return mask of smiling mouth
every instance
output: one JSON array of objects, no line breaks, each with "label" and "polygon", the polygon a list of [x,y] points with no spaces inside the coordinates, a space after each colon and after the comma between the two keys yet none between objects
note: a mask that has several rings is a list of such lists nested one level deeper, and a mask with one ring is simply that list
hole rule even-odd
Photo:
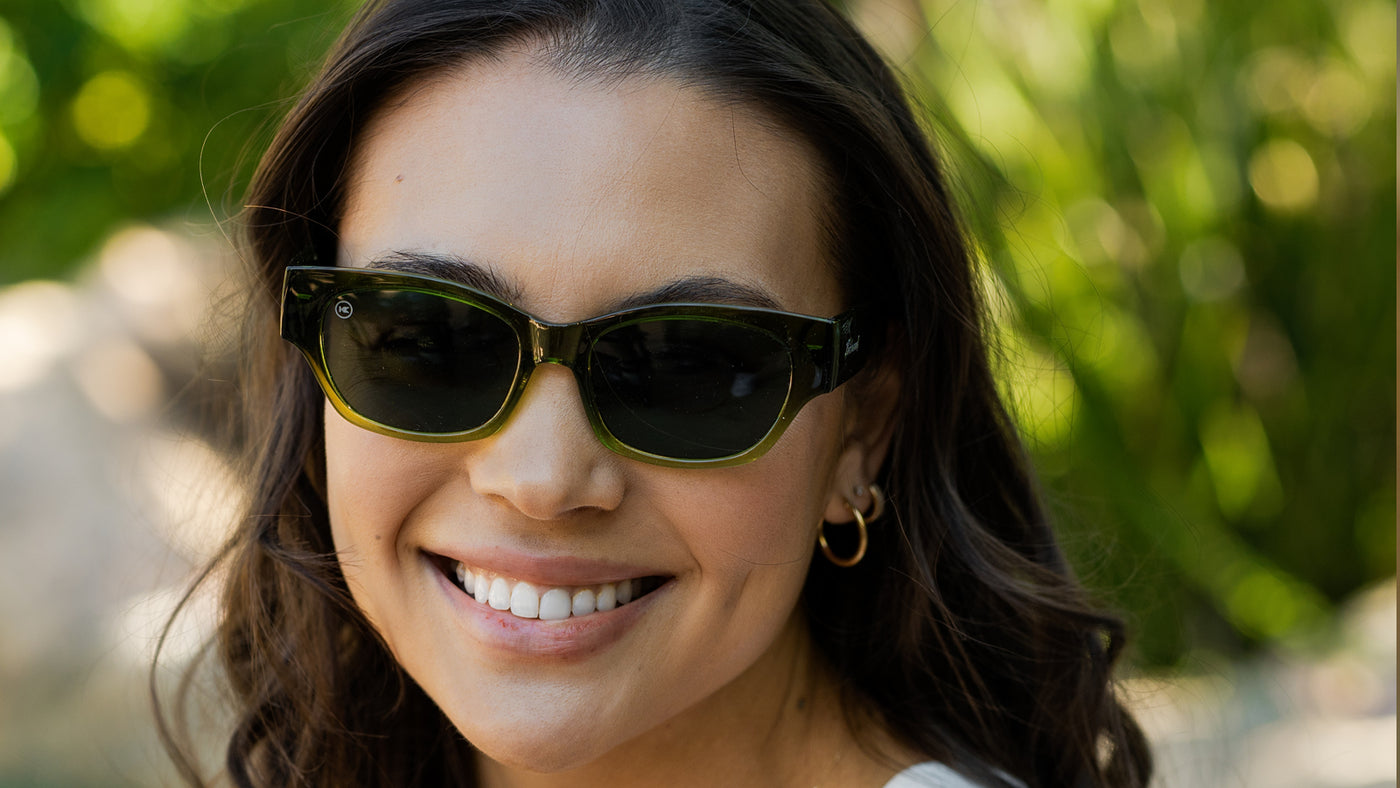
[{"label": "smiling mouth", "polygon": [[670,578],[662,576],[648,576],[586,586],[544,586],[496,574],[455,561],[439,557],[435,562],[454,584],[476,602],[501,612],[507,612],[518,618],[559,621],[610,611],[646,596],[664,585]]}]

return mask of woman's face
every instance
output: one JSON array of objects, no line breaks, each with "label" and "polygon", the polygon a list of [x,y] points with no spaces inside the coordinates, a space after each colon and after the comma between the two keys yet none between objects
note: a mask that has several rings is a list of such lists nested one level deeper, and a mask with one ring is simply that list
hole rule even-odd
[{"label": "woman's face", "polygon": [[[667,469],[614,456],[593,436],[571,371],[547,363],[539,368],[503,430],[486,439],[453,445],[409,442],[357,429],[328,408],[325,413],[329,506],[335,542],[352,595],[399,661],[471,742],[498,762],[546,772],[572,768],[629,748],[740,724],[806,653],[797,605],[820,519],[850,520],[844,499],[863,478],[869,460],[846,415],[844,389],[810,402],[766,456],[737,468]],[[518,53],[421,83],[383,109],[357,144],[341,231],[340,265],[365,266],[408,256],[439,258],[462,267],[468,282],[490,277],[520,308],[548,321],[575,321],[607,312],[618,302],[680,283],[686,300],[770,299],[786,310],[830,317],[844,307],[821,243],[823,193],[814,155],[806,146],[742,109],[719,104],[667,81],[635,79],[605,88],[564,78]],[[558,616],[561,589],[570,601],[568,619],[529,618],[527,592],[518,611],[496,609],[523,581]],[[483,588],[478,602],[455,583],[459,561]],[[626,584],[640,597],[608,611],[600,600]]]}]

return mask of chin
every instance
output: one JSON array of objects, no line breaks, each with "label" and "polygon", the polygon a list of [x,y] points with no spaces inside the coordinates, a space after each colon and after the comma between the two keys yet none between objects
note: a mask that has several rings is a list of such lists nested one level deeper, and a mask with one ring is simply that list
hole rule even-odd
[{"label": "chin", "polygon": [[606,741],[603,737],[578,735],[579,731],[560,730],[560,726],[522,726],[526,730],[495,728],[485,732],[478,725],[466,726],[454,721],[454,725],[481,755],[504,766],[539,773],[563,773],[583,767],[599,759],[617,744]]}]

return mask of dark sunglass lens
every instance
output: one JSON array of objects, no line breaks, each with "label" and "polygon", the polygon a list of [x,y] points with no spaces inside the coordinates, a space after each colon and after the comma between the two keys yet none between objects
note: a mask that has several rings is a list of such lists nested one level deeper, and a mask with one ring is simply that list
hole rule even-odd
[{"label": "dark sunglass lens", "polygon": [[601,419],[618,440],[636,449],[676,459],[715,459],[740,453],[757,445],[776,423],[788,393],[791,365],[785,343],[762,330],[742,324],[696,318],[659,318],[618,326],[601,335],[594,343],[589,368],[589,383]]},{"label": "dark sunglass lens", "polygon": [[512,387],[519,361],[519,343],[512,328],[500,318],[477,307],[439,295],[405,290],[347,292],[332,301],[322,319],[324,359],[329,377],[349,407],[362,416],[395,429],[426,433],[455,433],[479,428],[499,410]]}]

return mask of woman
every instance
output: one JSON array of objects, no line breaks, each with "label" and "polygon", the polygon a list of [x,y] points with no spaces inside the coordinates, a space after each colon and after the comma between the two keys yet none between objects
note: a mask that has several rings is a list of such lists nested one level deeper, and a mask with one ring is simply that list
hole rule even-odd
[{"label": "woman", "polygon": [[842,17],[817,1],[655,0],[480,2],[387,0],[364,7],[276,137],[253,182],[245,227],[258,279],[246,382],[255,492],[251,514],[219,559],[227,574],[218,649],[240,707],[226,763],[237,785],[1145,785],[1150,768],[1145,742],[1111,693],[1110,669],[1123,644],[1120,625],[1090,608],[1061,557],[989,372],[973,267],[938,165],[887,68]]}]

